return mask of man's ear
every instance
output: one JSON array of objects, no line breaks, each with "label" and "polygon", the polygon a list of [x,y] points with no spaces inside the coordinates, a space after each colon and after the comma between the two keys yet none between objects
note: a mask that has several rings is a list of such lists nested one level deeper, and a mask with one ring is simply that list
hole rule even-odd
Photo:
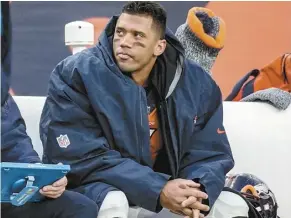
[{"label": "man's ear", "polygon": [[155,56],[159,56],[165,51],[167,42],[166,41],[165,39],[161,39],[163,40],[159,40],[156,46],[154,53]]}]

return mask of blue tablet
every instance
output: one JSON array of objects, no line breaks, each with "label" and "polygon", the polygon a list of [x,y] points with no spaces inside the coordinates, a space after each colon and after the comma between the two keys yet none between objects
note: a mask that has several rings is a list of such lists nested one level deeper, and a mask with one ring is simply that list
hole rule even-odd
[{"label": "blue tablet", "polygon": [[45,198],[39,193],[39,189],[47,185],[51,185],[53,183],[66,175],[70,170],[70,165],[41,164],[16,163],[6,162],[1,162],[1,202],[6,203],[10,203],[16,206],[20,206],[28,202],[37,202]]}]

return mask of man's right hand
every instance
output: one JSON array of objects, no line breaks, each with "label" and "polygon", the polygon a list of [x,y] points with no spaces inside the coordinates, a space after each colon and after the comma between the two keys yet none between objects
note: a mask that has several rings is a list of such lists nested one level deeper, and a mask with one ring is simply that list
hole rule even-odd
[{"label": "man's right hand", "polygon": [[170,210],[174,212],[184,214],[183,211],[182,202],[186,200],[187,198],[191,196],[195,196],[196,198],[207,199],[207,194],[199,190],[200,184],[196,183],[195,182],[191,180],[180,179],[176,179],[168,182],[164,187],[160,195],[160,200],[161,206]]},{"label": "man's right hand", "polygon": [[50,198],[57,198],[61,196],[65,190],[68,183],[67,177],[65,175],[64,177],[55,182],[51,185],[48,185],[42,188],[39,192],[44,196]]}]

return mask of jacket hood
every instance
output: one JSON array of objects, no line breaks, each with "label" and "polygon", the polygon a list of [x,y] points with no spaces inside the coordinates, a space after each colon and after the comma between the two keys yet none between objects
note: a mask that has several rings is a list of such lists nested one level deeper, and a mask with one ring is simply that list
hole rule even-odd
[{"label": "jacket hood", "polygon": [[[155,83],[162,98],[165,99],[169,97],[173,92],[178,83],[181,76],[183,70],[184,56],[184,49],[179,41],[175,36],[173,32],[168,28],[166,28],[165,38],[167,42],[167,46],[165,52],[160,56],[158,58],[153,70],[158,67],[157,72],[152,74],[153,83]],[[104,61],[110,61],[109,65],[115,69],[111,69],[120,71],[115,62],[113,56],[113,51],[112,40],[114,33],[116,24],[119,16],[113,16],[108,23],[99,38],[99,42],[97,45],[101,50],[109,59]],[[162,74],[160,66],[162,68]]]}]

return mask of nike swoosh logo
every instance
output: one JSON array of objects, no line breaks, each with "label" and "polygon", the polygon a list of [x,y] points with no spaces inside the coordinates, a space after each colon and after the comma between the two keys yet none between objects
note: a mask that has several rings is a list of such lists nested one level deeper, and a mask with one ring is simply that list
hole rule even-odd
[{"label": "nike swoosh logo", "polygon": [[224,130],[220,130],[218,127],[217,132],[219,134],[224,134],[226,132]]}]

